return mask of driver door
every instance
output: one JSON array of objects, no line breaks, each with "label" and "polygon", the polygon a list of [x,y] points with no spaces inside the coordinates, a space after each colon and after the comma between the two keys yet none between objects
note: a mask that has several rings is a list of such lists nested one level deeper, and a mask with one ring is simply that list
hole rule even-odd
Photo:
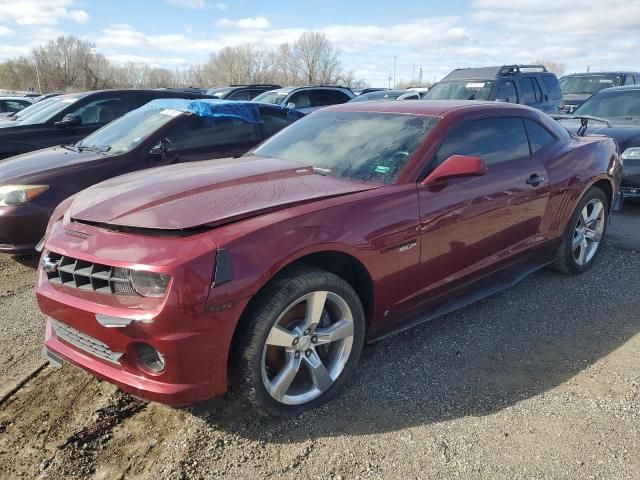
[{"label": "driver door", "polygon": [[[419,185],[421,251],[420,268],[420,296],[435,307],[463,287],[516,261],[525,264],[529,261],[529,253],[536,244],[536,239],[549,197],[549,182],[544,163],[537,157],[531,155],[527,136],[522,119],[518,117],[473,120],[465,123],[449,134],[439,149],[431,169],[454,154],[476,156],[484,160],[489,171],[483,176],[454,178],[427,186]],[[539,182],[530,182],[535,177]]]},{"label": "driver door", "polygon": [[[244,154],[260,141],[260,134],[258,126],[235,118],[208,118],[192,115],[178,125],[170,129],[164,136],[165,151],[163,155],[150,155],[150,166],[154,166],[203,160],[238,156]],[[153,150],[158,150],[155,146]]]}]

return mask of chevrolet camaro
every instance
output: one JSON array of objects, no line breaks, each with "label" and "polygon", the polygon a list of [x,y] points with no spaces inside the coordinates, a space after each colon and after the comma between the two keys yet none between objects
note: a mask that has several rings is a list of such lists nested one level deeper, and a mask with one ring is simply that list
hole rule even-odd
[{"label": "chevrolet camaro", "polygon": [[323,109],[296,122],[240,158],[166,166],[150,172],[131,173],[90,187],[57,207],[49,223],[37,281],[37,300],[46,317],[45,353],[54,367],[69,362],[140,397],[180,407],[224,394],[233,385],[263,413],[289,416],[322,404],[338,394],[356,368],[364,344],[454,310],[511,285],[528,274],[547,265],[570,276],[587,271],[597,259],[621,175],[620,153],[614,140],[599,136],[575,136],[545,114],[521,105],[462,101],[355,102]]}]

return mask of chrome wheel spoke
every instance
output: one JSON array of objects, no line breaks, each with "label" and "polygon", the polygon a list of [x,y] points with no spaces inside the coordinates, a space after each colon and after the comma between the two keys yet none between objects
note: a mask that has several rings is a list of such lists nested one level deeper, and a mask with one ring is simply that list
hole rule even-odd
[{"label": "chrome wheel spoke", "polygon": [[276,324],[271,330],[267,338],[266,343],[268,345],[278,346],[287,348],[292,347],[294,340],[296,337],[295,333],[280,326]]},{"label": "chrome wheel spoke", "polygon": [[299,355],[290,354],[287,362],[283,368],[273,380],[270,385],[269,392],[276,400],[280,400],[285,396],[297,374],[299,370],[301,362],[301,359]]},{"label": "chrome wheel spoke", "polygon": [[572,249],[575,253],[575,251],[581,244],[582,242],[582,236],[578,234],[575,234],[572,243]]},{"label": "chrome wheel spoke", "polygon": [[598,242],[600,241],[602,237],[602,233],[594,229],[588,229],[586,230],[585,231],[585,238],[586,238],[593,241],[594,242]]},{"label": "chrome wheel spoke", "polygon": [[593,204],[593,207],[591,213],[588,217],[586,224],[588,226],[596,221],[600,219],[600,216],[603,210],[603,205],[599,202]]},{"label": "chrome wheel spoke", "polygon": [[328,292],[324,291],[317,291],[308,295],[306,302],[306,314],[303,326],[301,327],[305,330],[310,329],[314,329],[320,321],[324,308]]},{"label": "chrome wheel spoke", "polygon": [[305,357],[308,366],[312,381],[316,388],[322,392],[326,391],[330,387],[333,382],[333,380],[318,354],[314,350],[310,350],[311,353]]},{"label": "chrome wheel spoke", "polygon": [[317,339],[316,344],[324,344],[334,342],[352,336],[354,333],[353,321],[349,320],[343,319],[325,328],[319,328],[315,331]]},{"label": "chrome wheel spoke", "polygon": [[581,213],[578,226],[585,226],[587,225],[589,216],[587,206],[586,206],[582,209]]}]

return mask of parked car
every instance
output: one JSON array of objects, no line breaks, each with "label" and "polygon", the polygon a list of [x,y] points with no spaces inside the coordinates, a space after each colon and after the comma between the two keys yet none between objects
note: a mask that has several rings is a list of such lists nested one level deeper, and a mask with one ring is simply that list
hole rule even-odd
[{"label": "parked car", "polygon": [[69,361],[137,396],[173,405],[185,405],[226,393],[229,381],[259,409],[272,415],[295,415],[335,397],[353,373],[365,343],[446,313],[511,285],[526,274],[550,264],[569,275],[583,273],[596,262],[607,225],[609,210],[620,181],[621,162],[614,140],[604,137],[577,138],[542,112],[518,105],[480,102],[367,102],[328,107],[301,119],[239,159],[167,167],[123,176],[91,187],[60,206],[50,221],[37,281],[38,304],[47,317],[45,352],[53,366]]},{"label": "parked car", "polygon": [[408,90],[403,89],[399,90],[384,90],[371,92],[367,93],[363,93],[348,101],[351,103],[355,102],[359,102],[381,100],[395,100],[399,97],[409,92]]},{"label": "parked car", "polygon": [[303,86],[301,87],[286,87],[266,92],[253,99],[253,101],[274,104],[296,109],[305,113],[309,113],[319,108],[330,105],[345,103],[354,98],[355,96],[351,90],[345,87],[323,86]]},{"label": "parked car", "polygon": [[562,93],[556,76],[541,65],[508,65],[492,67],[456,69],[434,85],[424,96],[424,100],[446,100],[450,99],[465,100],[482,100],[524,104],[538,109],[546,113],[557,113],[563,106]]},{"label": "parked car", "polygon": [[640,84],[640,72],[595,72],[593,73],[577,73],[564,76],[559,79],[560,86],[564,97],[565,105],[564,111],[571,112],[580,105],[593,94],[605,88],[627,85]]},{"label": "parked car", "polygon": [[280,85],[270,84],[253,84],[251,85],[233,85],[226,87],[218,87],[207,90],[207,94],[219,99],[234,100],[251,100],[265,92],[280,88]]},{"label": "parked car", "polygon": [[357,96],[363,94],[387,90],[391,90],[390,88],[372,87],[366,87],[368,88],[356,89],[351,89],[353,93]]},{"label": "parked car", "polygon": [[24,116],[15,120],[0,123],[0,159],[50,146],[65,144],[73,144],[113,120],[155,99],[177,97],[191,99],[207,97],[199,94],[184,93],[178,94],[169,90],[102,90],[73,94],[59,95],[34,104],[32,112],[25,112]]},{"label": "parked car", "polygon": [[[620,148],[624,165],[623,175],[620,190],[624,197],[630,199],[640,199],[640,84],[620,87],[614,87],[600,90],[584,102],[573,112],[573,116],[582,117],[584,116],[602,118],[610,124],[596,121],[588,121],[587,128],[587,133],[605,135],[616,140]],[[562,121],[566,127],[573,131],[578,129],[581,125],[577,120]]]},{"label": "parked car", "polygon": [[406,93],[405,93],[397,98],[397,100],[418,100],[423,99],[426,94],[428,91],[428,89],[421,90],[414,88],[410,88],[412,89],[407,89]]},{"label": "parked car", "polygon": [[161,99],[155,100],[119,118],[74,144],[48,148],[17,156],[0,163],[0,251],[10,253],[31,253],[44,234],[48,220],[55,208],[61,201],[87,187],[107,179],[126,173],[164,165],[240,155],[302,116],[299,112],[276,106],[251,103],[210,100]]},{"label": "parked car", "polygon": [[25,97],[6,96],[4,97],[0,97],[0,117],[5,117],[15,113],[33,104],[33,99]]},{"label": "parked car", "polygon": [[53,92],[49,93],[43,94],[33,98],[34,102],[35,103],[36,103],[49,98],[61,95],[64,93],[62,92]]}]

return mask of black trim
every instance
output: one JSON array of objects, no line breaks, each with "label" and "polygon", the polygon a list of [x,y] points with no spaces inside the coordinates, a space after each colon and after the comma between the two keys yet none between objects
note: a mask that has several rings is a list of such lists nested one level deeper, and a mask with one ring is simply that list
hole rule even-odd
[{"label": "black trim", "polygon": [[216,265],[214,275],[214,280],[213,284],[216,286],[226,283],[233,280],[234,276],[231,257],[229,252],[225,249],[218,249],[216,257]]}]

